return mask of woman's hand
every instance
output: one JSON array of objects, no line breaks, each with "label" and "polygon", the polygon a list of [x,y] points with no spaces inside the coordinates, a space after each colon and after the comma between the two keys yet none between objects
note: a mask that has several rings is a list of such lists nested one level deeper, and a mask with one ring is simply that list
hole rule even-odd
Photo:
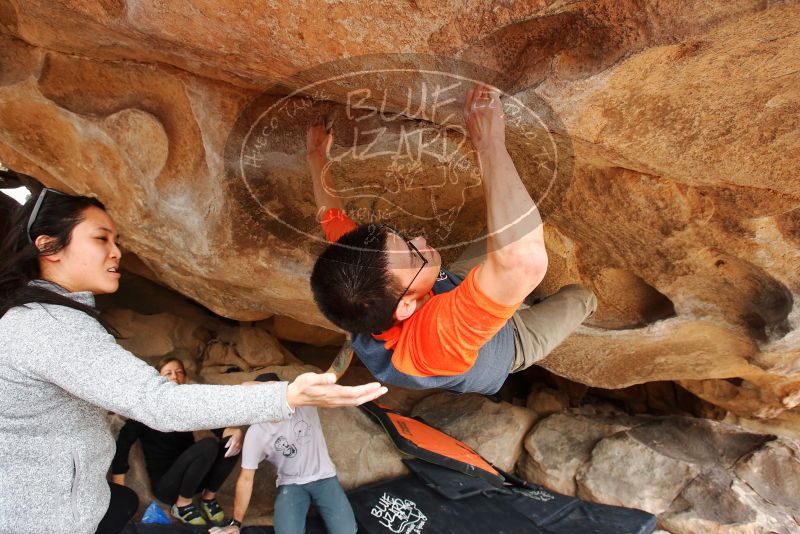
[{"label": "woman's hand", "polygon": [[223,438],[228,437],[225,447],[227,450],[224,456],[226,458],[235,456],[241,452],[244,434],[241,429],[233,427],[231,428],[226,428],[223,433]]},{"label": "woman's hand", "polygon": [[336,375],[332,373],[319,374],[315,373],[303,373],[287,386],[287,400],[290,407],[305,406],[333,407],[344,406],[356,406],[372,400],[386,393],[388,389],[375,382],[358,386],[343,386],[335,384]]},{"label": "woman's hand", "polygon": [[233,525],[228,526],[220,527],[214,527],[208,530],[209,534],[240,534],[240,528]]}]

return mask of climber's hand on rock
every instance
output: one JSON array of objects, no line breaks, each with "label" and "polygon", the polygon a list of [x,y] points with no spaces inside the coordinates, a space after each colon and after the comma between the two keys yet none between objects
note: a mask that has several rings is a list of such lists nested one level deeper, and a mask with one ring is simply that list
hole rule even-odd
[{"label": "climber's hand on rock", "polygon": [[505,127],[503,107],[497,90],[484,85],[478,85],[474,89],[468,90],[465,98],[464,111],[465,120],[468,132],[475,149],[479,154],[494,149],[505,148]]},{"label": "climber's hand on rock", "polygon": [[289,384],[287,391],[287,401],[291,408],[308,405],[326,407],[349,406],[356,406],[372,400],[386,393],[387,389],[376,382],[357,386],[342,386],[335,383],[336,375],[332,373],[319,374],[313,373],[306,373],[298,376],[294,381]]},{"label": "climber's hand on rock", "polygon": [[333,131],[326,129],[325,118],[318,118],[309,128],[307,134],[307,159],[311,162],[327,162],[333,139]]}]

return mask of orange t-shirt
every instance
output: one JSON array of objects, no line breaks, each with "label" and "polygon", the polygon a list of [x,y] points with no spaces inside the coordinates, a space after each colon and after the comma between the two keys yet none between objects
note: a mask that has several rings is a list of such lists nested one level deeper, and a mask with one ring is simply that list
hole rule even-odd
[{"label": "orange t-shirt", "polygon": [[335,208],[330,208],[321,215],[320,222],[327,240],[332,243],[337,241],[345,234],[357,228],[357,224],[345,214],[342,210]]},{"label": "orange t-shirt", "polygon": [[[414,376],[450,376],[464,373],[474,365],[479,349],[503,327],[517,309],[519,304],[509,306],[497,303],[484,294],[475,283],[475,273],[482,267],[478,265],[469,272],[463,282],[453,290],[433,296],[409,318],[372,337],[384,342],[386,349],[393,350],[392,363],[399,372]],[[358,226],[339,209],[330,209],[321,216],[321,223],[329,241],[334,241]]]}]

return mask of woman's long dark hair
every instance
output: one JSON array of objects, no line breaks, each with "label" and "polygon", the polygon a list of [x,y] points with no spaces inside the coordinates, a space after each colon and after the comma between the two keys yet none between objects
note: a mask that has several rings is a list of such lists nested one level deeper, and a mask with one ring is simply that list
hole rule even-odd
[{"label": "woman's long dark hair", "polygon": [[[83,304],[45,288],[29,284],[29,282],[40,278],[39,257],[54,254],[66,247],[70,242],[72,232],[76,225],[84,220],[84,211],[90,207],[96,207],[105,211],[105,206],[97,199],[88,197],[63,194],[50,190],[45,196],[28,234],[29,219],[38,198],[34,195],[12,215],[7,234],[3,236],[0,245],[0,318],[13,307],[34,303],[52,304],[70,307],[84,312],[97,319],[110,333],[115,334],[115,330],[99,317],[99,311],[93,307]],[[41,234],[52,238],[44,249],[40,249],[33,243]]]}]

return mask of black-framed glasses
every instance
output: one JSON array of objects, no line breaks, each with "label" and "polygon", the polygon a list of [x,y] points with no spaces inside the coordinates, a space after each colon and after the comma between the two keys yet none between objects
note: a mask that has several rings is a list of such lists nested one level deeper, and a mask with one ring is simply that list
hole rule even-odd
[{"label": "black-framed glasses", "polygon": [[383,223],[382,227],[400,237],[406,244],[411,252],[415,253],[422,261],[422,264],[420,268],[414,276],[409,284],[400,295],[394,307],[396,308],[400,303],[402,299],[408,292],[418,276],[419,276],[429,262],[413,243],[402,235],[398,230],[391,226]]},{"label": "black-framed glasses", "polygon": [[48,188],[43,188],[38,197],[28,220],[26,231],[26,235],[29,243],[34,243],[30,233],[31,229],[37,218],[45,197],[48,192],[66,196],[66,194],[54,189]]}]

